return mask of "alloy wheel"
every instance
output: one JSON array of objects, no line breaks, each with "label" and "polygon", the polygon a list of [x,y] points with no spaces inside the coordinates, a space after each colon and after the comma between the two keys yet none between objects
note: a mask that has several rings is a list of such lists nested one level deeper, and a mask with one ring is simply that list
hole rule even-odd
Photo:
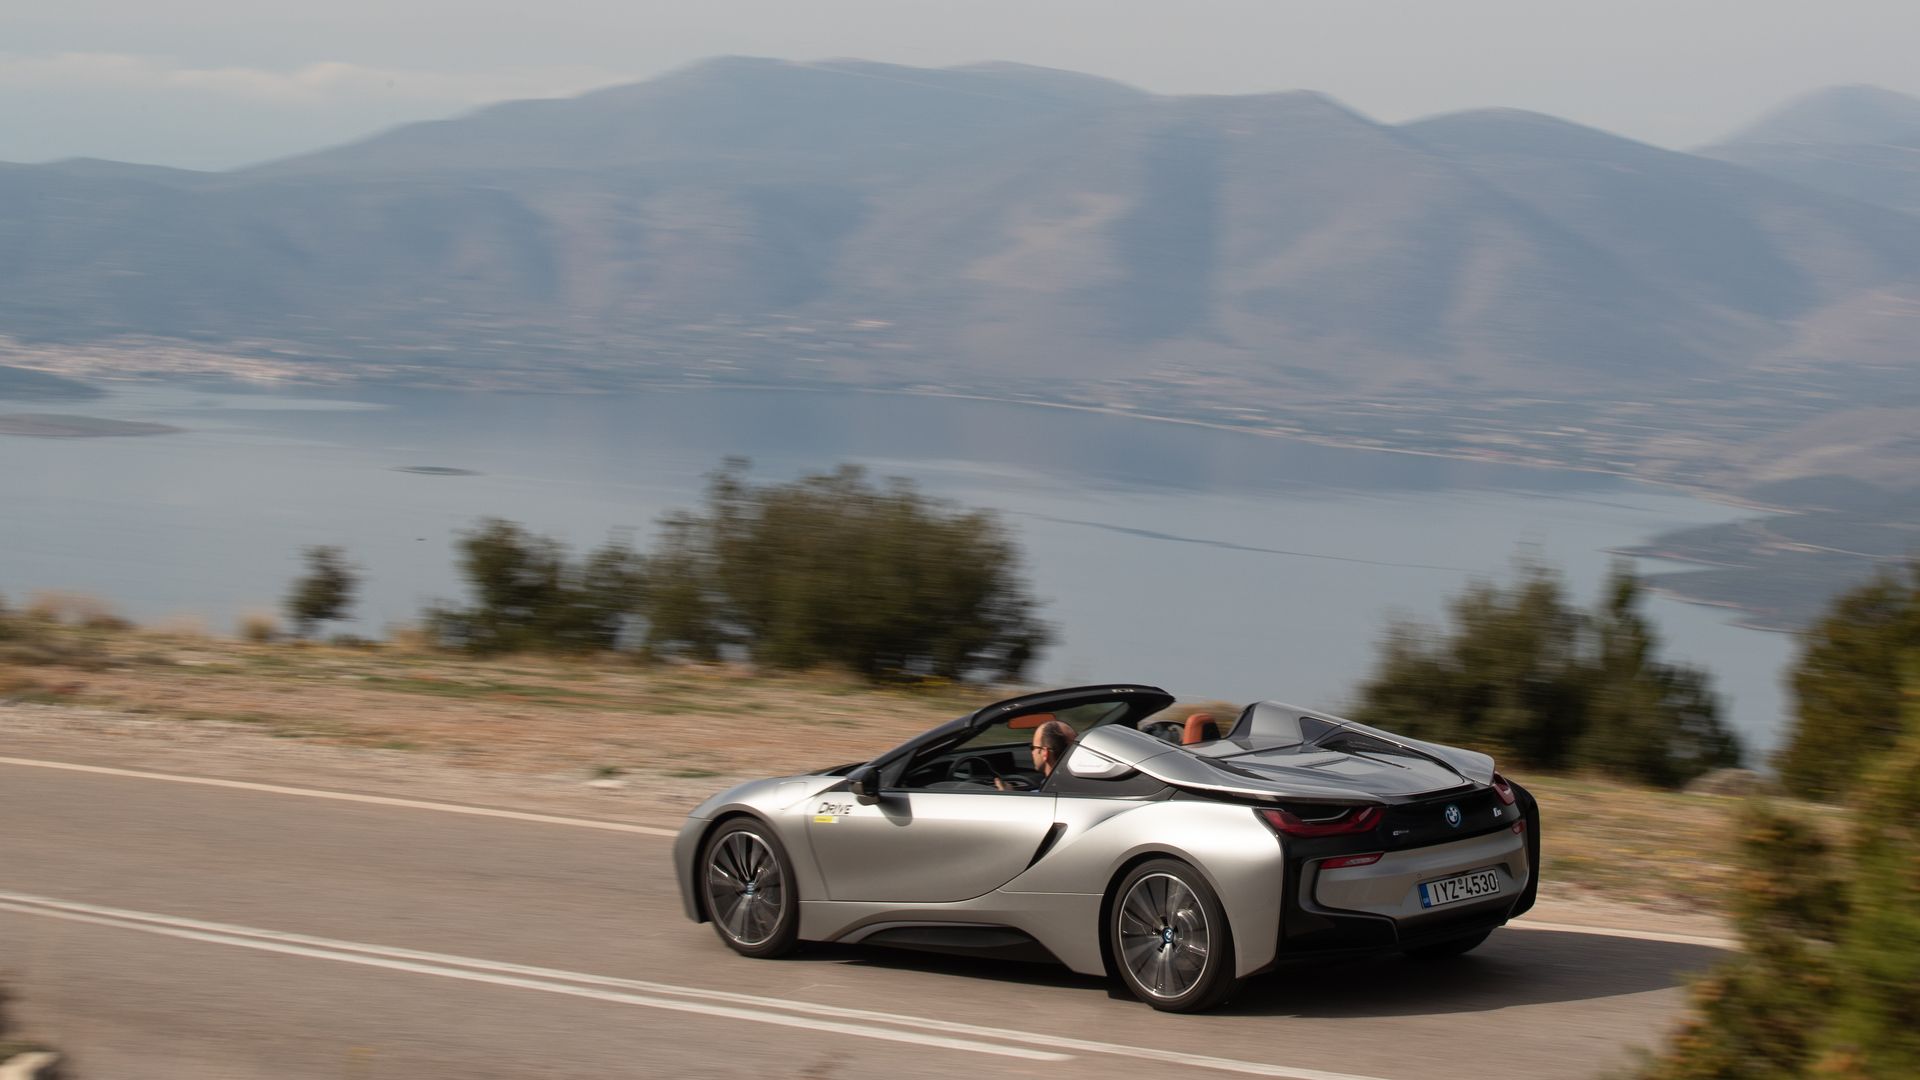
[{"label": "alloy wheel", "polygon": [[1210,938],[1206,914],[1199,898],[1185,882],[1168,873],[1152,873],[1138,879],[1122,899],[1117,918],[1120,956],[1139,987],[1156,998],[1177,998],[1191,990],[1205,975],[1210,956]]},{"label": "alloy wheel", "polygon": [[749,948],[764,945],[779,931],[785,905],[785,886],[779,862],[766,841],[752,831],[738,830],[725,835],[712,847],[707,860],[706,889],[709,910],[717,925],[735,944]]}]

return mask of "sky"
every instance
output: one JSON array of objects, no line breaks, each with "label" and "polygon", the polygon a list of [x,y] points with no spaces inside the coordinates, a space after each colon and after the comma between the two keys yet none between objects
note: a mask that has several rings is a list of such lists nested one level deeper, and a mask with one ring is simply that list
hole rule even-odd
[{"label": "sky", "polygon": [[80,156],[203,169],[229,168],[342,142],[397,124],[449,116],[498,99],[560,95],[649,77],[715,55],[753,55],[802,60],[849,57],[924,66],[1007,60],[1104,75],[1159,93],[1242,93],[1312,88],[1387,123],[1485,105],[1529,108],[1674,149],[1709,143],[1791,96],[1829,84],[1869,83],[1920,96],[1920,1],[1890,0],[1102,0],[334,0],[6,0],[0,4],[0,161],[37,162]]}]

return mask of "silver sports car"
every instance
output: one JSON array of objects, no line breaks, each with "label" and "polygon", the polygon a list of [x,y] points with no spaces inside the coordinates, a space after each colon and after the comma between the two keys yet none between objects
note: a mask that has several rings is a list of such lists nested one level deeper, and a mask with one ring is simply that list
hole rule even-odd
[{"label": "silver sports car", "polygon": [[1220,1003],[1247,977],[1299,960],[1395,951],[1421,958],[1458,956],[1534,904],[1540,825],[1535,800],[1480,753],[1424,742],[1272,700],[1251,704],[1228,728],[1166,717],[1173,696],[1145,685],[1106,685],[1035,693],[990,705],[933,729],[869,761],[740,785],[700,804],[677,836],[673,856],[687,915],[713,924],[723,943],[749,957],[778,957],[805,941],[882,944],[940,951],[1053,960],[1086,974],[1111,974],[1156,1009],[1190,1012]]}]

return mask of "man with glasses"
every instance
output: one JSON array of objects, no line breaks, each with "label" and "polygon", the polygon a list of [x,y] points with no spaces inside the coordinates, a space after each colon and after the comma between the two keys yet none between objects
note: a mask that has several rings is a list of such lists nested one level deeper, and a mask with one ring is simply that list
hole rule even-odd
[{"label": "man with glasses", "polygon": [[[1066,755],[1077,734],[1069,724],[1056,718],[1048,720],[1034,729],[1030,749],[1034,766],[1041,771],[1043,784]],[[1001,779],[995,779],[995,787],[1001,790],[1022,790],[1008,785]]]}]

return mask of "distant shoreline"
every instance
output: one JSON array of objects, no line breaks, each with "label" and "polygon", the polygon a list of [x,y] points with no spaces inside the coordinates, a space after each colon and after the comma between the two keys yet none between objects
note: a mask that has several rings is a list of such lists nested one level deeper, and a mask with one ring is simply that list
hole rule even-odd
[{"label": "distant shoreline", "polygon": [[64,414],[0,414],[0,435],[48,438],[83,438],[129,436],[144,436],[183,433],[186,429],[159,423],[115,420]]}]

